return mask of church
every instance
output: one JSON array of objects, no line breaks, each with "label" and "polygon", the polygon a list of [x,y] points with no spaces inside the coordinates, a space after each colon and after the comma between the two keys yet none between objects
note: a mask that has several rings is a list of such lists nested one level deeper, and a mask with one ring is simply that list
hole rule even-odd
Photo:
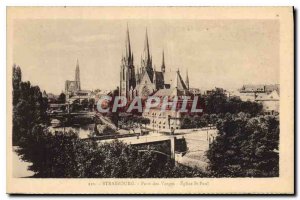
[{"label": "church", "polygon": [[92,92],[88,90],[82,90],[81,88],[80,75],[79,62],[77,58],[77,60],[75,72],[75,79],[73,80],[66,80],[65,85],[66,102],[72,103],[77,100],[79,100],[79,102],[84,101],[82,100],[87,99],[88,100],[92,98],[91,96]]},{"label": "church", "polygon": [[171,90],[176,89],[175,93],[180,96],[188,94],[189,90],[189,81],[188,74],[186,74],[186,79],[184,82],[179,71],[167,71],[164,56],[164,51],[162,51],[162,61],[160,65],[160,71],[157,71],[153,66],[152,59],[152,55],[150,51],[147,29],[146,30],[144,46],[144,49],[142,53],[140,62],[140,66],[135,68],[134,61],[134,55],[132,51],[130,40],[130,36],[128,27],[127,26],[125,45],[125,55],[124,53],[121,60],[120,77],[120,89],[119,87],[120,96],[126,96],[128,100],[130,100],[137,96],[145,98],[158,92],[165,95],[169,94]]},{"label": "church", "polygon": [[[183,96],[193,96],[189,90],[189,80],[188,73],[186,73],[186,78],[184,82],[179,70],[173,71],[167,69],[164,56],[164,51],[162,51],[162,61],[160,65],[160,71],[153,68],[152,55],[150,50],[147,29],[146,30],[144,46],[139,66],[135,68],[134,59],[134,55],[131,47],[129,30],[127,26],[125,45],[125,52],[122,57],[121,61],[120,76],[120,86],[119,90],[120,96],[125,96],[129,101],[137,96],[143,99],[147,99],[148,96],[155,96],[160,98],[169,97],[170,100],[175,97],[179,97],[179,99]],[[181,120],[186,113],[182,113],[177,110],[167,110],[162,113],[158,106],[157,108],[151,108],[149,112],[143,112],[142,116],[151,120],[148,126],[154,130],[161,131],[168,131],[171,129],[181,129]],[[190,105],[191,101],[187,103]]]}]

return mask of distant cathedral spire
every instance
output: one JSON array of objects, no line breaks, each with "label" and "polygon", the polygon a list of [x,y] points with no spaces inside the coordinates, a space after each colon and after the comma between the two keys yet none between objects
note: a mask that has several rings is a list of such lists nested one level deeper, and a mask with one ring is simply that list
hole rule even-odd
[{"label": "distant cathedral spire", "polygon": [[188,90],[189,88],[189,81],[188,72],[188,68],[186,71],[186,78],[185,83]]},{"label": "distant cathedral spire", "polygon": [[75,80],[77,85],[77,89],[80,90],[81,90],[80,79],[80,75],[79,62],[77,58],[76,68],[75,73]]},{"label": "distant cathedral spire", "polygon": [[165,64],[164,55],[164,51],[163,49],[162,56],[162,63],[161,70],[164,74],[165,72]]}]

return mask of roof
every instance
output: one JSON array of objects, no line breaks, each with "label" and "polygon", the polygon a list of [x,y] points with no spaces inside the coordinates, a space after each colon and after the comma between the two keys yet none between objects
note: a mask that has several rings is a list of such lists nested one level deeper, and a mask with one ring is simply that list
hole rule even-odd
[{"label": "roof", "polygon": [[154,70],[154,74],[156,81],[156,88],[162,89],[164,86],[164,76],[163,72],[155,71]]},{"label": "roof", "polygon": [[262,94],[257,95],[256,99],[254,100],[259,101],[279,101],[280,97],[278,92],[276,91],[278,90],[275,90],[269,94],[264,93]]},{"label": "roof", "polygon": [[176,93],[175,88],[171,89],[161,89],[156,92],[153,96],[157,96],[161,97],[166,96],[172,96],[176,95]]},{"label": "roof", "polygon": [[155,92],[153,96],[162,97],[168,96],[170,97],[181,96],[185,96],[189,94],[189,91],[187,90],[182,90],[175,88],[170,88],[168,89],[159,89],[156,93]]},{"label": "roof", "polygon": [[279,84],[271,84],[267,85],[263,84],[249,84],[247,85],[243,85],[243,87],[239,90],[242,92],[265,92],[269,93],[275,90],[279,93]]},{"label": "roof", "polygon": [[166,85],[170,85],[170,88],[177,88],[181,90],[186,90],[187,88],[183,80],[182,79],[182,78],[179,71],[172,71],[170,72],[165,72],[164,77],[164,84]]},{"label": "roof", "polygon": [[255,84],[250,84],[248,85],[243,85],[243,87],[239,90],[242,91],[249,91],[247,92],[252,91],[264,91],[264,85],[260,84],[254,85]]}]

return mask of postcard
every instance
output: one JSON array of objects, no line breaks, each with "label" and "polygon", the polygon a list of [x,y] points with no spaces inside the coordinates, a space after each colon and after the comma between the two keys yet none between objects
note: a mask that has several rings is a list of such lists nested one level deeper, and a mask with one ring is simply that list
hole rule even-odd
[{"label": "postcard", "polygon": [[294,194],[294,27],[292,7],[7,7],[7,193],[12,194]]}]

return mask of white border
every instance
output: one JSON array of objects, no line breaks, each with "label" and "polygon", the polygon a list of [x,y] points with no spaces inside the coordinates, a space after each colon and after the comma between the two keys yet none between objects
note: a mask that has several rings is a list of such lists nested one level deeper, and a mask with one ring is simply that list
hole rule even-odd
[{"label": "white border", "polygon": [[[134,0],[119,1],[115,0],[105,1],[101,2],[92,0],[85,2],[81,0],[64,1],[56,0],[31,0],[23,1],[11,0],[7,2],[0,1],[0,42],[2,48],[0,50],[0,60],[1,64],[0,71],[0,79],[1,83],[0,86],[2,94],[0,99],[0,105],[1,121],[0,119],[1,135],[0,141],[1,149],[1,155],[0,153],[1,162],[0,199],[7,199],[14,198],[5,194],[6,186],[6,148],[6,6],[77,6],[294,6],[299,9],[300,3],[299,1],[283,0],[251,0],[247,1],[243,0],[232,0],[228,1],[220,0],[209,1],[211,0],[199,1],[187,0],[183,1],[177,0],[147,0],[142,1]],[[46,199],[64,199],[68,198],[72,199],[75,197],[51,197],[47,196]],[[34,197],[26,196],[18,199],[31,199]],[[91,199],[97,199],[100,197],[94,196],[88,198]],[[300,121],[298,118],[296,123],[300,125]],[[232,197],[226,197],[223,199],[232,199]],[[297,92],[299,92],[299,87],[297,83]],[[298,50],[296,57],[300,56]],[[299,136],[296,138],[298,139],[297,144],[299,144]],[[299,69],[297,72],[297,78],[299,75]],[[113,197],[113,199],[117,199],[121,197]],[[297,190],[299,193],[299,183]],[[210,198],[211,199],[215,199],[218,197]],[[179,199],[179,196],[174,199]],[[106,198],[103,195],[102,198]],[[81,196],[76,198],[82,198]],[[131,198],[130,196],[125,198]],[[297,14],[299,15],[299,10]],[[298,41],[296,45],[298,46]],[[263,199],[264,197],[259,198]],[[280,197],[275,198],[279,199]]]}]

